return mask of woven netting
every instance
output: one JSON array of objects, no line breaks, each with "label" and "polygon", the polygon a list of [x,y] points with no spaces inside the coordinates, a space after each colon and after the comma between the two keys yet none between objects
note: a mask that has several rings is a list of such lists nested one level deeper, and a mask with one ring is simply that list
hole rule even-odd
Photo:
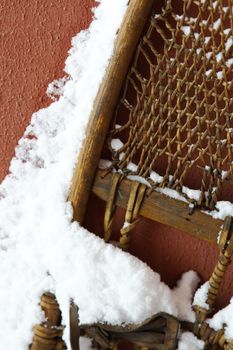
[{"label": "woven netting", "polygon": [[[108,143],[112,155],[113,165],[117,170],[129,175],[136,175],[148,180],[153,187],[168,187],[184,193],[183,186],[190,175],[194,171],[199,180],[198,188],[200,192],[199,199],[194,203],[206,208],[213,209],[220,193],[223,183],[233,179],[233,76],[232,72],[233,62],[233,9],[232,0],[180,0],[175,2],[167,1],[159,14],[153,13],[137,48],[133,63],[127,76],[123,91],[115,112],[115,116]],[[161,176],[152,176],[153,172],[159,170]]]}]

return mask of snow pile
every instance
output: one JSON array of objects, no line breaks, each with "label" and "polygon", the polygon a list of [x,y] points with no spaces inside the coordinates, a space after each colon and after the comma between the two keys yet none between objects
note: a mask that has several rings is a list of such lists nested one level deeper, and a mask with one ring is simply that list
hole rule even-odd
[{"label": "snow pile", "polygon": [[79,345],[81,350],[92,350],[92,343],[90,339],[86,337],[80,337],[80,341]]},{"label": "snow pile", "polygon": [[226,201],[218,201],[216,204],[216,209],[211,211],[205,211],[206,214],[210,215],[214,218],[216,219],[220,219],[224,220],[226,216],[232,216],[233,210],[233,203]]},{"label": "snow pile", "polygon": [[179,310],[179,314],[178,316],[180,320],[188,320],[192,322],[196,321],[195,320],[195,316],[190,304],[190,300],[192,300],[192,297],[193,293],[196,289],[199,279],[194,271],[191,271],[184,273],[181,278],[179,282],[178,280],[177,286],[173,291],[173,303],[174,301]]},{"label": "snow pile", "polygon": [[189,332],[184,332],[181,336],[178,346],[178,350],[200,350],[204,349],[204,342],[201,340],[200,340],[191,333]]},{"label": "snow pile", "polygon": [[[217,331],[223,329],[224,329],[224,334],[227,340],[228,339],[233,339],[233,325],[232,321],[233,317],[233,298],[231,298],[229,305],[228,305],[224,308],[216,313],[211,319],[207,319],[207,323],[208,323],[210,327]],[[209,306],[207,303],[208,293],[210,286],[209,282],[207,281],[197,290],[194,296],[193,305],[197,305],[207,310],[209,310]]]},{"label": "snow pile", "polygon": [[193,304],[193,305],[197,305],[207,310],[209,310],[209,305],[207,303],[208,294],[210,286],[209,281],[208,281],[201,285],[201,286],[196,292],[194,297]]},{"label": "snow pile", "polygon": [[[191,272],[185,277],[192,285],[191,289],[182,282],[174,292],[160,281],[160,276],[139,260],[104,242],[75,223],[71,223],[72,211],[70,204],[66,202],[76,158],[85,135],[85,130],[92,105],[113,49],[113,42],[129,0],[103,0],[95,12],[95,19],[88,30],[82,32],[72,40],[73,47],[67,60],[65,70],[69,77],[56,82],[49,87],[48,92],[55,95],[54,101],[49,107],[34,114],[28,127],[16,150],[16,156],[11,162],[10,173],[0,186],[0,312],[0,336],[2,349],[27,349],[32,337],[32,326],[43,319],[38,303],[42,293],[48,290],[55,293],[62,309],[64,325],[69,323],[68,314],[69,298],[73,297],[79,308],[81,323],[101,322],[122,323],[139,322],[157,312],[164,311],[180,317],[190,319],[194,317],[190,307],[193,289],[197,282],[197,276]],[[174,293],[182,298],[182,303],[173,301]],[[62,93],[60,100],[55,99]]]},{"label": "snow pile", "polygon": [[[12,161],[10,167],[10,174],[2,183],[0,189],[0,307],[0,336],[2,349],[27,349],[32,337],[31,329],[34,324],[40,322],[42,316],[38,304],[41,293],[47,290],[55,291],[58,296],[66,294],[62,289],[62,280],[71,274],[70,279],[75,279],[78,261],[86,263],[82,270],[82,276],[90,270],[88,263],[92,257],[87,249],[82,251],[84,231],[74,224],[70,224],[72,214],[70,207],[66,202],[69,187],[76,158],[85,134],[85,129],[95,96],[112,52],[114,39],[124,14],[128,0],[102,0],[101,4],[95,11],[95,20],[87,31],[82,32],[72,40],[72,48],[66,63],[65,72],[70,76],[69,80],[64,79],[56,83],[56,95],[62,92],[63,96],[48,107],[34,114],[31,123],[27,129],[16,150],[16,156]],[[80,257],[71,252],[77,244],[82,252]],[[91,291],[86,292],[87,302]],[[108,311],[102,317],[107,319]],[[68,293],[65,299],[68,304]],[[77,285],[83,284],[82,279]],[[81,236],[76,235],[77,230]]]},{"label": "snow pile", "polygon": [[224,328],[224,331],[226,339],[233,339],[233,327],[232,323],[233,307],[233,298],[232,298],[229,305],[228,305],[224,308],[215,314],[211,320],[209,320],[209,324],[213,329],[218,330],[222,328]]}]

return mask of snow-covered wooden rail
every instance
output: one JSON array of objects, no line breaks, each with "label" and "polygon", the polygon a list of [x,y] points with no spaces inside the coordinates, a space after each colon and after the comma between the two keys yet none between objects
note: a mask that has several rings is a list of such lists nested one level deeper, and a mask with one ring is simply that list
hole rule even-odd
[{"label": "snow-covered wooden rail", "polygon": [[[152,191],[149,196],[145,196],[141,206],[139,214],[144,217],[181,230],[200,239],[217,244],[217,238],[219,234],[220,228],[223,222],[220,220],[213,219],[213,217],[204,213],[200,210],[196,209],[192,215],[189,215],[189,207],[187,203],[174,199],[156,191]],[[98,170],[95,179],[92,191],[100,198],[105,201],[107,201],[109,194],[109,188],[111,187],[112,173],[110,173],[104,176],[105,171]],[[118,188],[115,201],[117,205],[123,208],[127,207],[128,200],[130,193],[132,180],[123,179]]]},{"label": "snow-covered wooden rail", "polygon": [[120,91],[125,78],[134,52],[145,23],[151,11],[154,0],[130,0],[128,6],[121,28],[119,30],[115,44],[114,52],[106,72],[105,77],[100,87],[94,104],[87,128],[85,140],[81,151],[79,155],[74,173],[69,199],[73,205],[74,211],[74,215],[73,219],[81,223],[85,214],[86,207],[89,195],[103,146],[106,134],[109,128],[115,106],[118,100]]}]

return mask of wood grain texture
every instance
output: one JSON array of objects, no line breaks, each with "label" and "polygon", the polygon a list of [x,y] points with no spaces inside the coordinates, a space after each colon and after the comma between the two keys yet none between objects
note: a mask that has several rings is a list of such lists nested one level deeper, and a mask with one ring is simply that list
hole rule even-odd
[{"label": "wood grain texture", "polygon": [[[154,191],[148,196],[146,195],[142,204],[139,214],[144,217],[167,225],[180,230],[208,242],[217,244],[217,239],[221,225],[224,223],[220,220],[217,220],[197,209],[196,209],[192,215],[189,215],[188,204],[184,202],[174,199],[155,191]],[[110,174],[103,176],[104,172],[98,169],[93,187],[93,192],[100,198],[105,201],[108,199],[111,184],[112,174]],[[125,179],[121,181],[121,182],[116,195],[116,205],[126,209],[131,187],[130,184],[132,181]]]},{"label": "wood grain texture", "polygon": [[73,219],[82,223],[86,209],[88,198],[105,139],[116,103],[118,99],[122,84],[127,73],[128,68],[145,23],[150,13],[154,0],[130,0],[129,4],[115,43],[115,47],[114,52],[107,69],[102,83],[97,94],[87,128],[85,140],[81,151],[78,158],[72,182],[70,193],[68,198],[71,202],[74,210],[74,214]]}]

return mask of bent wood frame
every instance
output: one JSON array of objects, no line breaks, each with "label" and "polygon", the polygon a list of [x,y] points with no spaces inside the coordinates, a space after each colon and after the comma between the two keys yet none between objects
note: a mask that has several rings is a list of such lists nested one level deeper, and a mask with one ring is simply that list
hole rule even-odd
[{"label": "bent wood frame", "polygon": [[89,120],[86,132],[86,136],[80,153],[78,158],[73,177],[70,193],[68,199],[72,204],[74,211],[73,219],[82,223],[85,214],[88,198],[92,185],[105,139],[112,117],[115,106],[118,100],[121,88],[125,78],[135,49],[154,2],[153,0],[133,0],[129,1],[127,10],[120,28],[115,42],[114,51],[108,66],[103,80],[98,91]]},{"label": "bent wood frame", "polygon": [[[89,195],[93,187],[95,194],[104,200],[108,199],[105,186],[105,195],[96,189],[101,185],[100,176],[97,175],[94,183],[95,176],[105,139],[121,89],[129,67],[134,52],[141,35],[144,25],[150,14],[154,0],[130,0],[128,6],[126,13],[116,39],[114,51],[103,80],[98,91],[90,117],[86,131],[86,136],[75,168],[70,191],[68,199],[71,203],[74,211],[73,220],[80,222],[82,224],[85,214]],[[155,192],[151,198],[146,200],[140,213],[143,216],[173,227],[181,230],[213,243],[217,243],[217,237],[222,221],[213,219],[209,216],[196,209],[192,216],[188,215],[187,205],[185,205],[181,202],[172,200],[168,197]],[[118,199],[117,205],[126,207],[124,200],[124,203]],[[106,187],[108,176],[104,182]],[[129,190],[124,193],[128,196]],[[110,189],[110,183],[108,183],[108,189]],[[148,207],[149,202],[149,211],[147,211]]]}]

